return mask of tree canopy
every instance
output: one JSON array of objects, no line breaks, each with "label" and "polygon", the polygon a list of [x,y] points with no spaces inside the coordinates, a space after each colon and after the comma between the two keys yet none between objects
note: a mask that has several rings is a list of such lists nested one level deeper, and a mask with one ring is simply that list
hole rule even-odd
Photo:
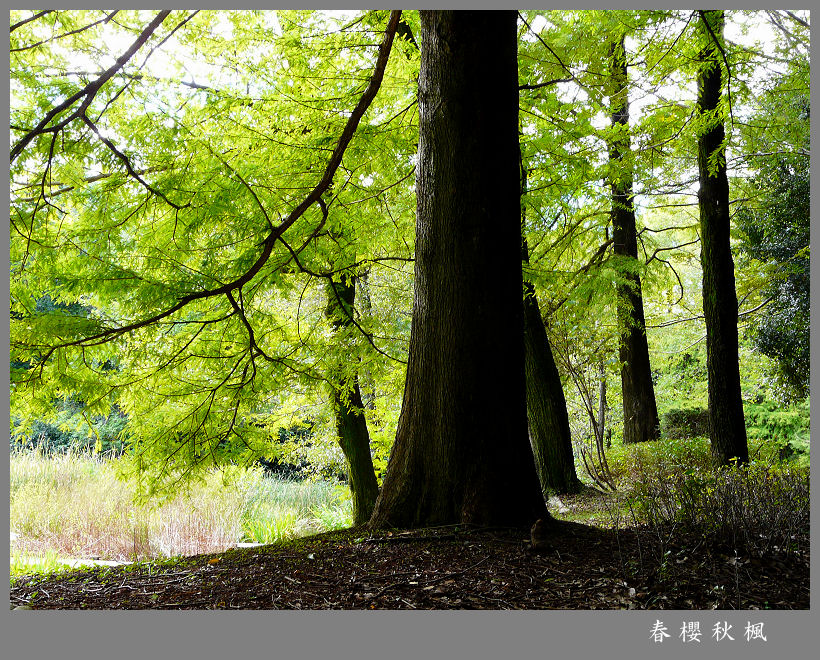
[{"label": "tree canopy", "polygon": [[[168,491],[212,466],[298,452],[318,463],[342,463],[330,384],[346,406],[366,416],[375,471],[381,481],[396,433],[408,361],[413,303],[419,138],[420,17],[416,11],[12,11],[10,15],[10,281],[12,425],[28,434],[37,420],[54,415],[54,401],[81,401],[86,418],[123,411],[130,469],[145,479],[145,493]],[[708,117],[696,110],[696,84],[703,33],[697,12],[683,11],[520,11],[516,22],[520,163],[526,185],[521,196],[523,232],[529,252],[523,277],[533,289],[564,384],[574,441],[583,436],[590,382],[620,373],[618,298],[639,280],[657,397],[664,365],[703,346],[697,186],[698,134],[719,116],[726,133],[710,165],[727,167],[733,251],[744,250],[735,272],[740,323],[755,322],[755,344],[741,347],[741,389],[753,396],[743,350],[769,355],[771,376],[781,375],[799,397],[808,394],[809,23],[807,11],[726,11],[727,30],[714,59],[722,74],[720,103]],[[632,180],[637,254],[626,260],[614,250],[610,186],[628,175]],[[610,43],[622,39],[629,82],[630,122],[611,122]],[[306,424],[312,429],[310,442],[282,443],[279,430]],[[356,305],[344,304],[338,284],[356,282]],[[613,143],[630,144],[617,160],[607,158]],[[479,94],[489,102],[499,91],[487,80]],[[616,428],[623,428],[620,407],[609,401]],[[334,313],[327,313],[330,293],[338,298]]]}]

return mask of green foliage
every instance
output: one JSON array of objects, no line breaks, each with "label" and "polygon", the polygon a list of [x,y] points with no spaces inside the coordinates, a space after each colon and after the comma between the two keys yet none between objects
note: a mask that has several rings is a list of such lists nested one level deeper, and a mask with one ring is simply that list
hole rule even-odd
[{"label": "green foliage", "polygon": [[[618,488],[629,493],[635,482],[648,479],[664,482],[676,475],[692,470],[706,473],[712,471],[710,443],[707,435],[693,435],[672,436],[664,433],[659,441],[627,445],[615,441],[606,453],[607,461]],[[770,466],[781,466],[785,469],[808,467],[809,435],[808,405],[795,406],[785,411],[772,402],[760,405],[746,404],[745,408],[750,458],[752,462]],[[689,411],[680,411],[684,424],[690,420]],[[691,413],[699,417],[703,411],[696,410]]]},{"label": "green foliage", "polygon": [[10,553],[10,577],[12,581],[17,577],[34,573],[45,574],[61,573],[71,570],[71,565],[61,558],[56,551],[49,549],[41,553],[31,555],[25,554],[19,550],[12,549]]},{"label": "green foliage", "polygon": [[659,479],[650,473],[640,473],[634,484],[634,503],[642,520],[655,529],[673,529],[678,526],[683,530],[724,545],[737,552],[753,553],[759,556],[773,552],[788,552],[807,543],[809,526],[810,488],[808,470],[788,467],[773,467],[759,462],[749,466],[722,468],[717,471],[689,468],[683,471],[665,469],[666,479]]},{"label": "green foliage", "polygon": [[777,377],[782,384],[782,399],[787,400],[801,399],[808,395],[810,370],[810,174],[807,158],[790,159],[782,157],[766,162],[757,176],[754,186],[760,198],[755,206],[746,206],[738,212],[738,225],[744,236],[741,245],[747,259],[766,271],[767,280],[761,293],[771,300],[758,318],[754,334],[754,342],[758,349],[775,360]]},{"label": "green foliage", "polygon": [[[74,396],[88,403],[87,416],[106,415],[114,402],[128,417],[132,473],[142,475],[145,494],[169,492],[224,463],[252,464],[259,457],[276,455],[277,431],[305,418],[328,419],[322,383],[336,355],[357,354],[357,363],[371,377],[377,430],[389,436],[393,403],[382,404],[403,376],[386,355],[401,358],[409,328],[403,313],[410,305],[408,258],[412,258],[412,163],[416,126],[413,79],[419,55],[404,39],[397,43],[376,103],[361,122],[323,204],[309,207],[259,266],[262,239],[314,188],[373,68],[372,55],[384,32],[385,12],[359,13],[347,17],[299,12],[171,12],[137,57],[131,60],[90,100],[87,115],[109,144],[78,118],[62,126],[56,144],[46,134],[37,136],[12,164],[12,318],[13,408],[25,428],[48,415],[53,400]],[[105,17],[99,12],[57,12],[13,30],[12,113],[17,136],[66,95],[83,87],[97,73],[76,74],[77,67],[93,69],[107,43],[130,43],[156,12],[121,12],[115,20],[28,49],[45,33]],[[374,308],[344,338],[333,337],[322,313],[322,276],[335,270],[368,271]],[[232,295],[190,298],[255,272],[257,276]],[[46,293],[66,309],[40,310],[33,303]],[[317,427],[315,454],[337,443]],[[101,332],[108,341],[89,340]]]},{"label": "green foliage", "polygon": [[607,456],[609,464],[619,486],[628,490],[633,482],[641,478],[641,475],[651,474],[655,479],[663,481],[672,473],[694,468],[707,469],[711,466],[709,439],[705,437],[691,437],[686,439],[672,438],[633,445],[614,444]]},{"label": "green foliage", "polygon": [[708,410],[703,408],[685,408],[681,409],[673,408],[664,413],[661,417],[661,430],[663,435],[668,438],[686,438],[709,435],[709,417]]},{"label": "green foliage", "polygon": [[810,413],[808,400],[786,407],[773,402],[758,404],[745,404],[744,409],[748,436],[751,441],[759,442],[767,450],[761,458],[772,460],[775,456],[780,459],[787,459],[807,467],[809,462],[810,434]]},{"label": "green foliage", "polygon": [[241,522],[245,541],[271,543],[304,535],[313,530],[339,529],[350,525],[352,518],[352,507],[349,488],[321,481],[294,481],[264,477],[254,479],[252,487],[248,488],[241,514]]},{"label": "green foliage", "polygon": [[10,448],[39,449],[46,453],[63,452],[93,452],[108,455],[120,455],[126,447],[128,419],[115,405],[109,415],[97,415],[90,418],[85,412],[85,406],[74,398],[69,400],[55,402],[53,414],[48,417],[33,420],[28,428],[13,418],[10,439]]}]

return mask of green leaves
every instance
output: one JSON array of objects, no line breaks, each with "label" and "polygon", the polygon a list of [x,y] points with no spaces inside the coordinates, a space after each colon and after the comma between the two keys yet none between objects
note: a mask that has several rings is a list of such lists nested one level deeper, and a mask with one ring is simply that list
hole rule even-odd
[{"label": "green leaves", "polygon": [[[247,461],[268,451],[279,426],[310,418],[316,423],[314,450],[319,456],[335,443],[323,387],[330,364],[343,363],[342,379],[360,366],[377,466],[385,463],[399,411],[412,303],[415,211],[414,172],[418,138],[418,15],[406,11],[378,94],[363,116],[327,191],[309,209],[274,242],[268,259],[239,290],[196,300],[157,320],[185,299],[239,280],[260,260],[271,232],[319,182],[348,119],[368,83],[388,17],[384,11],[331,13],[301,11],[173,11],[133,58],[99,88],[84,112],[97,131],[79,119],[32,139],[11,165],[10,256],[12,407],[28,420],[48,411],[52,399],[77,394],[101,412],[117,400],[130,415],[135,469],[153,471],[157,489],[204,465],[224,460]],[[611,349],[616,285],[627,271],[641,274],[652,321],[696,315],[699,285],[691,210],[696,136],[716,122],[728,122],[728,165],[761,163],[749,154],[791,148],[807,135],[799,95],[808,90],[808,60],[781,35],[773,41],[785,60],[785,77],[757,79],[763,57],[732,43],[725,45],[732,81],[734,127],[726,105],[701,116],[694,109],[692,84],[703,43],[691,11],[521,12],[536,34],[521,23],[519,61],[522,164],[527,174],[525,230],[531,250],[528,278],[533,280],[551,323],[587,339],[596,357]],[[155,11],[53,11],[25,23],[36,12],[16,9],[10,18],[10,80],[11,144],[18,142],[54,108],[98,78],[157,15]],[[641,232],[638,262],[612,261],[608,184],[623,180],[632,171]],[[367,278],[370,306],[335,337],[324,314],[324,279],[345,272]],[[606,59],[611,36],[626,33],[632,109],[629,126],[610,127]],[[630,139],[634,155],[611,169],[607,163],[607,144]],[[772,276],[758,263],[738,275],[741,288]],[[657,344],[670,351],[698,339],[696,330],[681,333]],[[69,109],[53,118],[50,128],[70,114]],[[711,168],[725,156],[714,153]]]}]

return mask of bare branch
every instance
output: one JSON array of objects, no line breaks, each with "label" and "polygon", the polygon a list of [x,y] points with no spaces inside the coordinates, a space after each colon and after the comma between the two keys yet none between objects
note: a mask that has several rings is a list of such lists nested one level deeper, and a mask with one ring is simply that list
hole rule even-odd
[{"label": "bare branch", "polygon": [[657,254],[663,251],[669,251],[678,249],[701,242],[699,238],[682,244],[666,247],[656,248],[651,256],[646,261],[647,267],[653,260],[658,259]]}]

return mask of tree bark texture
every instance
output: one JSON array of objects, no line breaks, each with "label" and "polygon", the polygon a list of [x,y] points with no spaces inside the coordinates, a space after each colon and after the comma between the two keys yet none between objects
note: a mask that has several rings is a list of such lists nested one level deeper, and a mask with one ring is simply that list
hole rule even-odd
[{"label": "tree bark texture", "polygon": [[[349,482],[353,503],[354,525],[367,524],[379,492],[370,450],[370,441],[357,374],[350,378],[341,377],[341,364],[330,379],[330,397],[335,419],[337,438],[347,461]],[[337,333],[351,326],[355,300],[355,281],[343,273],[338,280],[328,280],[326,314],[331,321]]]},{"label": "tree bark texture", "polygon": [[543,493],[567,494],[580,492],[582,485],[576,474],[566,402],[558,370],[554,360],[532,284],[526,281],[524,302],[527,410],[530,442]]},{"label": "tree bark texture", "polygon": [[421,11],[421,67],[419,77],[420,130],[417,179],[417,214],[414,307],[405,390],[396,438],[370,525],[377,527],[414,527],[459,523],[527,527],[537,519],[548,517],[528,439],[526,414],[518,152],[518,119],[516,11]]},{"label": "tree bark texture", "polygon": [[722,92],[721,47],[724,17],[721,10],[701,12],[702,37],[705,45],[701,52],[700,72],[698,78],[698,112],[704,125],[698,138],[699,197],[703,302],[707,336],[707,362],[710,432],[712,455],[716,464],[728,464],[734,459],[743,462],[748,461],[748,448],[740,386],[737,325],[738,319],[733,260],[730,247],[730,224],[729,189],[723,144],[725,136],[722,114],[719,106]]},{"label": "tree bark texture", "polygon": [[617,129],[609,143],[609,155],[614,253],[622,262],[631,264],[621,272],[624,281],[617,284],[617,314],[618,320],[624,426],[623,443],[633,443],[659,439],[659,423],[647,342],[640,275],[633,269],[637,264],[637,247],[636,224],[633,201],[633,172],[629,130],[628,82],[624,35],[612,42],[610,53],[610,99],[612,128]]}]

